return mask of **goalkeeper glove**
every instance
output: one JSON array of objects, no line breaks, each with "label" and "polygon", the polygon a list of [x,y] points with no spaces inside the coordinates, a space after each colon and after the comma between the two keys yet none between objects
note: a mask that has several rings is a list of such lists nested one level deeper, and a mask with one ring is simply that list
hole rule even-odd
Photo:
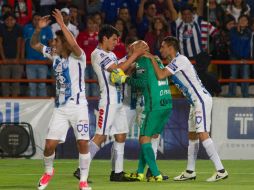
[{"label": "goalkeeper glove", "polygon": [[118,68],[119,69],[115,69],[111,72],[110,77],[111,82],[115,84],[120,84],[125,83],[125,82],[128,77],[122,70]]}]

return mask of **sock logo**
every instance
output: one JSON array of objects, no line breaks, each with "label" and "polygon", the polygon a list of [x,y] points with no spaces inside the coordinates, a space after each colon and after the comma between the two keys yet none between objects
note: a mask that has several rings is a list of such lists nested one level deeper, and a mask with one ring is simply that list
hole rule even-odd
[{"label": "sock logo", "polygon": [[228,111],[228,138],[231,139],[253,139],[254,137],[254,108],[252,107],[230,107]]}]

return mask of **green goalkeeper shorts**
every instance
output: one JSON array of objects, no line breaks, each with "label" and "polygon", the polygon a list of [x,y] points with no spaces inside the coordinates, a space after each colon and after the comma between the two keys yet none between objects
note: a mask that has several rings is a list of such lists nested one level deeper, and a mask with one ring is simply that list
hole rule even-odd
[{"label": "green goalkeeper shorts", "polygon": [[140,136],[148,136],[150,137],[156,134],[161,134],[161,133],[163,130],[170,117],[172,109],[165,109],[165,110],[147,111],[149,112],[145,111],[143,112],[141,125],[140,132]]}]

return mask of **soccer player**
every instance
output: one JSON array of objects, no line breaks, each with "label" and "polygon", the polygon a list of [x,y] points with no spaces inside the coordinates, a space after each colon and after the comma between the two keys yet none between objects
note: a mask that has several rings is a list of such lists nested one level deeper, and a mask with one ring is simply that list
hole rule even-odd
[{"label": "soccer player", "polygon": [[[116,71],[111,74],[111,81],[117,84],[125,82],[129,85],[136,88],[137,92],[144,96],[144,111],[142,112],[142,116],[140,124],[140,136],[139,141],[141,145],[141,149],[139,155],[139,162],[138,166],[137,173],[133,174],[130,174],[130,178],[140,181],[144,181],[144,169],[147,163],[151,171],[152,176],[148,178],[148,181],[162,181],[163,179],[162,175],[159,172],[151,142],[152,137],[161,133],[165,125],[168,120],[171,113],[172,106],[172,102],[171,93],[169,88],[168,79],[159,80],[157,79],[153,68],[151,64],[151,60],[147,58],[142,56],[136,60],[136,71],[134,77],[129,77],[122,75]],[[159,59],[157,58],[156,63],[158,66],[163,68],[163,65]],[[143,41],[138,41],[135,43],[142,43],[148,45]]]},{"label": "soccer player", "polygon": [[176,181],[182,181],[196,178],[195,163],[197,156],[199,148],[199,140],[201,141],[210,159],[214,164],[217,171],[214,175],[207,179],[208,182],[212,182],[227,178],[228,177],[228,173],[224,168],[222,164],[213,142],[209,135],[210,128],[211,122],[212,98],[208,92],[203,86],[197,75],[195,70],[188,58],[184,56],[179,53],[179,44],[178,40],[174,37],[166,37],[163,41],[161,45],[160,52],[163,58],[171,58],[171,62],[164,68],[161,68],[157,65],[156,60],[153,55],[147,53],[146,56],[150,58],[158,79],[161,80],[170,77],[176,85],[183,93],[189,101],[191,107],[189,117],[189,137],[188,156],[188,160],[187,169],[178,176],[173,179]]},{"label": "soccer player", "polygon": [[112,51],[118,42],[119,32],[117,29],[110,25],[104,25],[100,30],[98,36],[99,44],[97,48],[92,52],[91,57],[92,65],[95,72],[98,78],[100,89],[101,94],[100,95],[98,117],[97,115],[96,134],[90,142],[90,148],[91,160],[99,150],[101,145],[106,139],[107,135],[114,133],[115,141],[113,144],[114,148],[114,156],[115,154],[114,163],[115,163],[110,176],[110,181],[126,181],[124,170],[123,172],[124,145],[125,145],[126,134],[129,130],[125,111],[123,107],[122,100],[122,86],[117,84],[111,84],[109,77],[110,73],[115,69],[120,68],[125,71],[127,70],[136,59],[138,57],[144,53],[146,49],[142,46],[136,49],[136,51],[124,62],[119,64],[116,56]]},{"label": "soccer player", "polygon": [[89,123],[87,103],[85,92],[84,74],[86,65],[86,56],[75,40],[75,39],[64,23],[61,13],[57,8],[53,12],[53,16],[61,28],[61,30],[56,32],[56,38],[53,43],[55,49],[45,46],[40,43],[40,31],[50,23],[49,16],[47,16],[40,18],[39,22],[34,32],[30,43],[32,48],[33,48],[48,58],[53,61],[53,68],[55,72],[56,82],[56,89],[55,108],[51,120],[50,120],[48,133],[46,139],[44,154],[44,159],[45,173],[40,179],[38,186],[38,190],[42,190],[46,188],[54,173],[53,163],[55,155],[55,150],[58,144],[64,142],[69,128],[69,123],[73,127],[77,142],[79,153],[79,163],[81,170],[81,175],[79,185],[79,190],[91,190],[87,182],[87,178],[90,164],[89,141]]}]

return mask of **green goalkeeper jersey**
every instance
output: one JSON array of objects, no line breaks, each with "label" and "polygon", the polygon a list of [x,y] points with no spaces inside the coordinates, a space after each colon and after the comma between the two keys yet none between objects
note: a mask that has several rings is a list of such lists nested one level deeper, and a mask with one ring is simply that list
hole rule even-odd
[{"label": "green goalkeeper jersey", "polygon": [[[128,79],[127,82],[132,87],[137,91],[137,93],[144,96],[144,111],[151,111],[156,110],[171,109],[172,107],[172,100],[168,79],[158,80],[155,73],[153,66],[150,59],[145,57],[140,57],[136,62],[136,71],[133,76]],[[156,59],[157,63],[159,64],[160,68],[164,67],[160,60]]]}]

